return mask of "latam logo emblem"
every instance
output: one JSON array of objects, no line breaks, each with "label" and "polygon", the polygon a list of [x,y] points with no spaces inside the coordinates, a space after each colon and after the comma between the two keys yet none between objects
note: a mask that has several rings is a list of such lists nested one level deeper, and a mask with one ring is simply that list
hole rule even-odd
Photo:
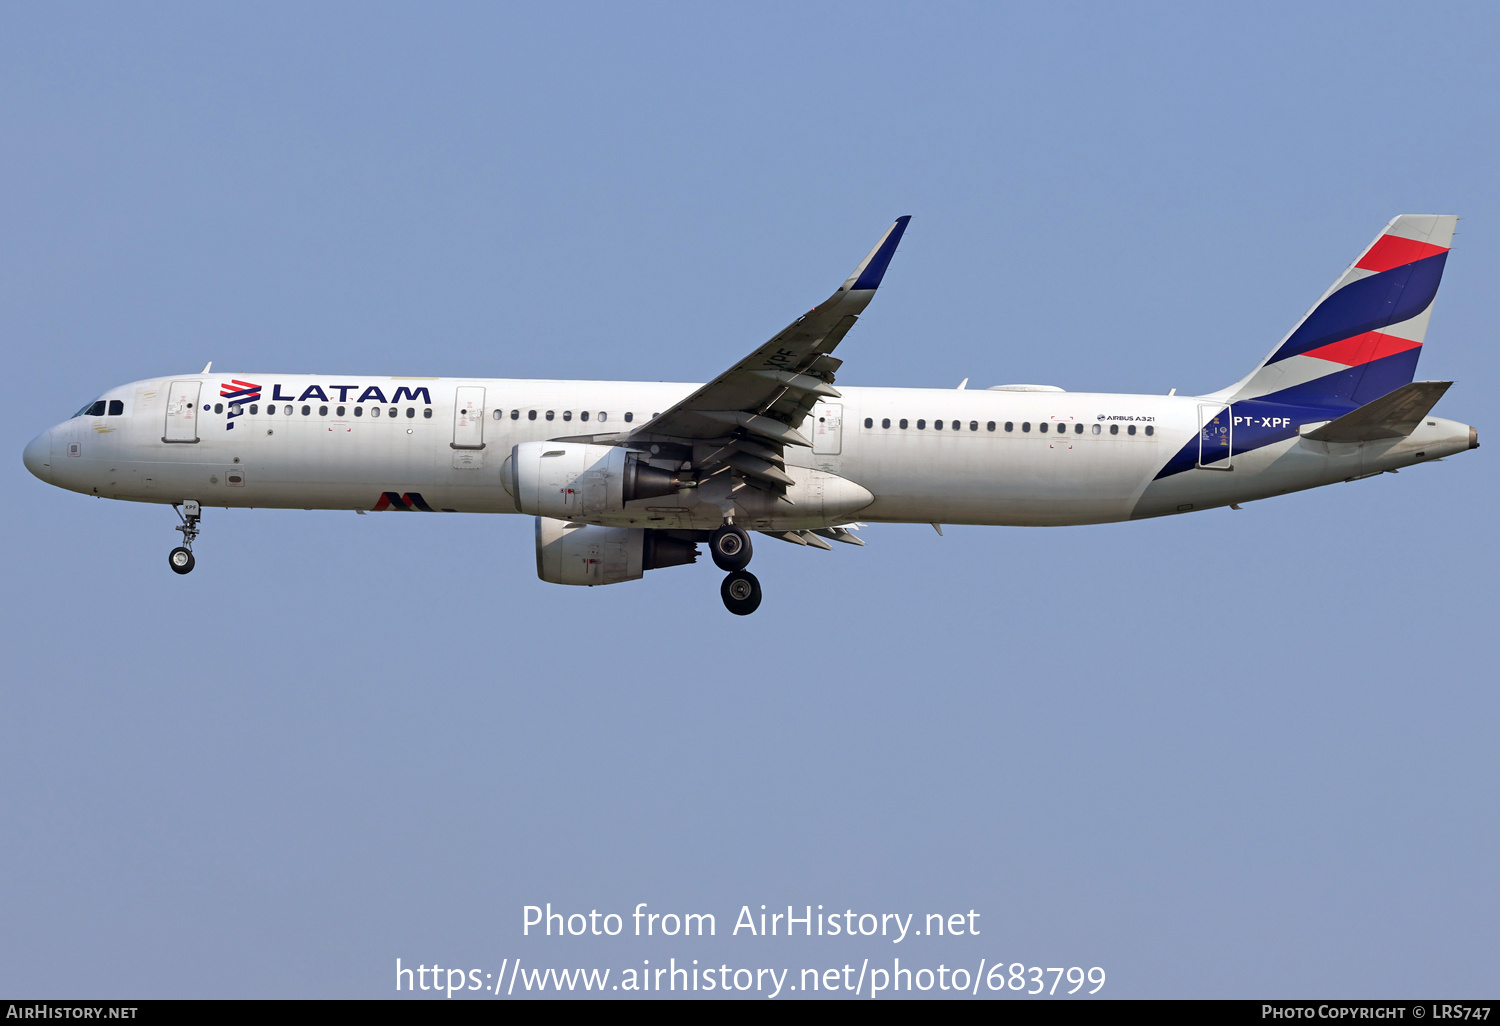
[{"label": "latam logo emblem", "polygon": [[235,427],[233,419],[245,413],[244,404],[258,402],[261,397],[261,385],[239,380],[233,380],[229,383],[221,383],[221,398],[227,400],[227,413],[226,430],[231,430]]}]

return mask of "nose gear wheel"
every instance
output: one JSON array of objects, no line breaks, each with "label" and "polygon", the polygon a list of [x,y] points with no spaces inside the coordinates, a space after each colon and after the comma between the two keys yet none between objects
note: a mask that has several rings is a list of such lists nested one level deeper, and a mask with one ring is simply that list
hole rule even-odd
[{"label": "nose gear wheel", "polygon": [[196,501],[188,500],[180,507],[176,504],[172,505],[183,523],[174,528],[183,534],[183,544],[172,549],[169,555],[169,566],[176,574],[183,575],[191,572],[196,564],[192,551],[193,542],[200,533],[199,523],[201,519],[200,504]]}]

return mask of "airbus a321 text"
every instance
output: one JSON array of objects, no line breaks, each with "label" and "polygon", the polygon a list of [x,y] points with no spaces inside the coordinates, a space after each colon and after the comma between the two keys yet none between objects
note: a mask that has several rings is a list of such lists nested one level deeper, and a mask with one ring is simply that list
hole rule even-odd
[{"label": "airbus a321 text", "polygon": [[749,571],[752,532],[804,546],[863,545],[855,531],[864,524],[1083,525],[1198,511],[1393,471],[1478,447],[1475,428],[1430,414],[1451,382],[1412,380],[1457,220],[1446,215],[1403,215],[1392,220],[1273,351],[1238,383],[1203,396],[1078,393],[1047,385],[1001,385],[986,389],[835,387],[838,346],[875,294],[908,224],[900,217],[833,295],[708,384],[237,373],[164,376],[113,388],[25,447],[24,464],[44,482],[87,495],[174,505],[183,537],[168,559],[176,573],[189,573],[205,506],[533,515],[538,576],[557,585],[607,585],[638,579],[647,571],[695,562],[701,542],[725,576],[720,593],[729,612],[748,615],[761,603],[761,584]]}]

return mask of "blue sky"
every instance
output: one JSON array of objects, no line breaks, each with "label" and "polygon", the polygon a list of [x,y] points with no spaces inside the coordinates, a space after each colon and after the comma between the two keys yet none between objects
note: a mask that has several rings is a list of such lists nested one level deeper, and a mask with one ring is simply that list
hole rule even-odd
[{"label": "blue sky", "polygon": [[[497,969],[502,958],[619,968],[672,958],[800,968],[881,959],[1105,967],[1111,996],[1469,996],[1494,990],[1497,949],[1496,488],[1489,447],[1431,466],[1228,510],[1133,524],[1063,529],[878,527],[833,554],[761,544],[762,611],[742,621],[721,610],[712,564],[654,572],[634,585],[575,591],[536,581],[529,519],[210,510],[191,577],[168,572],[169,509],[86,499],[31,479],[19,461],[25,442],[110,385],[202,367],[234,371],[702,380],[726,368],[836,286],[897,214],[914,218],[878,299],[841,347],[841,384],[937,386],[1043,381],[1078,390],[1207,392],[1249,371],[1393,214],[1463,215],[1418,376],[1456,381],[1438,412],[1495,433],[1494,279],[1500,264],[1497,13],[1489,4],[1309,5],[270,5],[7,5],[0,18],[0,438],[6,444],[0,706],[0,993],[34,996],[386,996],[396,961]],[[888,943],[722,937],[741,905],[980,913],[982,936]],[[714,941],[522,938],[521,907],[546,902],[574,911],[714,911],[722,927]]]}]

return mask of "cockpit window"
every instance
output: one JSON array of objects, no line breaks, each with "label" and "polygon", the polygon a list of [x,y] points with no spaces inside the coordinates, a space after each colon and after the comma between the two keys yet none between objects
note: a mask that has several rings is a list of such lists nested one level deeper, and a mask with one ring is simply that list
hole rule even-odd
[{"label": "cockpit window", "polygon": [[89,416],[105,416],[107,405],[106,401],[101,399],[86,405],[75,414],[74,417]]},{"label": "cockpit window", "polygon": [[108,404],[108,416],[122,416],[124,413],[124,404],[122,400],[110,400]]}]

